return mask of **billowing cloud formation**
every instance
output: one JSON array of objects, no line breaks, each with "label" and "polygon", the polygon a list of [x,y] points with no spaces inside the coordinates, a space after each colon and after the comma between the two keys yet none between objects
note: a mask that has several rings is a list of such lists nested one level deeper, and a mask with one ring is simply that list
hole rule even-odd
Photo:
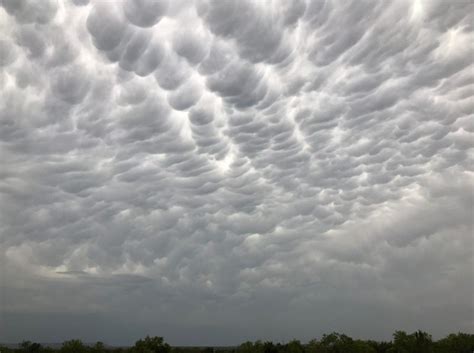
[{"label": "billowing cloud formation", "polygon": [[28,339],[51,341],[78,336],[88,341],[97,339],[124,344],[148,333],[164,335],[169,342],[183,344],[231,344],[248,339],[306,339],[334,330],[365,337],[386,338],[394,329],[426,329],[438,335],[453,331],[471,331],[473,326],[473,207],[473,4],[469,1],[239,1],[201,0],[197,1],[137,0],[111,1],[2,0],[0,11],[0,275],[1,317],[0,342]]}]

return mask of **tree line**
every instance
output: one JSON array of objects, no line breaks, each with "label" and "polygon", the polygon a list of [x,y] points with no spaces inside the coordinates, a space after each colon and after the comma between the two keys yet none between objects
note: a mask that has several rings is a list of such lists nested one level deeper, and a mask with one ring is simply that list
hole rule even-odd
[{"label": "tree line", "polygon": [[346,335],[337,333],[326,334],[320,339],[314,339],[304,344],[296,339],[286,343],[274,343],[270,341],[264,341],[246,342],[234,347],[173,347],[166,343],[162,337],[146,337],[137,341],[133,347],[116,347],[106,346],[103,342],[98,342],[92,345],[85,344],[77,339],[65,341],[60,348],[54,348],[28,341],[24,341],[16,348],[12,348],[0,346],[0,353],[474,353],[474,334],[459,333],[450,335],[435,341],[430,334],[419,330],[410,334],[403,331],[396,331],[391,341],[383,342],[379,341],[354,339]]}]

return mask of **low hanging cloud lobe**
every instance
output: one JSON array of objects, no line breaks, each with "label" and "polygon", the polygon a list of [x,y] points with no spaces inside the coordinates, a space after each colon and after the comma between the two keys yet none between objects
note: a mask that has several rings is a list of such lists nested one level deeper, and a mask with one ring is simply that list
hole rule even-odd
[{"label": "low hanging cloud lobe", "polygon": [[356,336],[387,339],[395,329],[425,329],[437,335],[473,329],[473,95],[473,2],[466,0],[323,1],[137,0],[109,1],[65,0],[0,0],[0,341],[59,341],[73,337],[126,345],[147,334],[163,335],[172,344],[232,344],[251,339],[308,339],[335,330]]}]

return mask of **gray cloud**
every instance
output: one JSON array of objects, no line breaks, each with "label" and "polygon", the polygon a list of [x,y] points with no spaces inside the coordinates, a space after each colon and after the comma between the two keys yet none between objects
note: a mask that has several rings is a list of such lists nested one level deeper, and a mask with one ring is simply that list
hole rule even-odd
[{"label": "gray cloud", "polygon": [[308,339],[336,329],[360,337],[387,338],[395,329],[424,329],[439,335],[457,331],[472,331],[473,229],[473,124],[472,3],[465,1],[395,1],[382,5],[373,1],[190,1],[4,1],[0,1],[0,272],[0,342],[27,339],[45,341],[79,338],[125,345],[146,334],[160,334],[173,344],[233,344],[250,339]]},{"label": "gray cloud", "polygon": [[41,2],[26,0],[17,1],[9,0],[2,0],[1,4],[3,8],[9,15],[14,16],[19,23],[33,23],[44,24],[53,20],[57,12],[58,4],[56,0],[48,0]]},{"label": "gray cloud", "polygon": [[135,1],[131,0],[127,0],[124,4],[124,11],[125,15],[130,22],[135,25],[141,27],[150,27],[158,23],[161,19],[166,13],[168,6],[168,1],[166,0],[155,1],[145,0]]}]

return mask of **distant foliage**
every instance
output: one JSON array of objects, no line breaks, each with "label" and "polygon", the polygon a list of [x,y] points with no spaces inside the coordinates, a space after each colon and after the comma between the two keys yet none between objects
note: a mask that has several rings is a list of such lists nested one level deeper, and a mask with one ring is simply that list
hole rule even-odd
[{"label": "distant foliage", "polygon": [[62,346],[59,353],[89,353],[87,352],[91,350],[83,344],[80,340],[75,339],[73,340],[65,341]]},{"label": "distant foliage", "polygon": [[162,337],[153,337],[147,336],[143,339],[141,339],[135,343],[135,345],[132,349],[133,353],[170,353],[171,347],[166,343]]},{"label": "distant foliage", "polygon": [[433,340],[431,335],[420,330],[410,334],[403,331],[396,331],[391,342],[379,342],[371,340],[364,340],[354,339],[346,335],[338,333],[325,334],[319,339],[314,339],[305,344],[297,340],[293,340],[287,343],[274,343],[270,341],[264,341],[246,342],[236,347],[172,347],[164,341],[162,337],[146,337],[137,341],[133,347],[125,348],[118,348],[107,346],[101,342],[91,345],[85,345],[79,340],[73,340],[65,341],[59,349],[50,348],[34,342],[24,341],[15,349],[0,346],[0,353],[474,353],[474,334],[459,333],[450,335],[437,341]]}]

